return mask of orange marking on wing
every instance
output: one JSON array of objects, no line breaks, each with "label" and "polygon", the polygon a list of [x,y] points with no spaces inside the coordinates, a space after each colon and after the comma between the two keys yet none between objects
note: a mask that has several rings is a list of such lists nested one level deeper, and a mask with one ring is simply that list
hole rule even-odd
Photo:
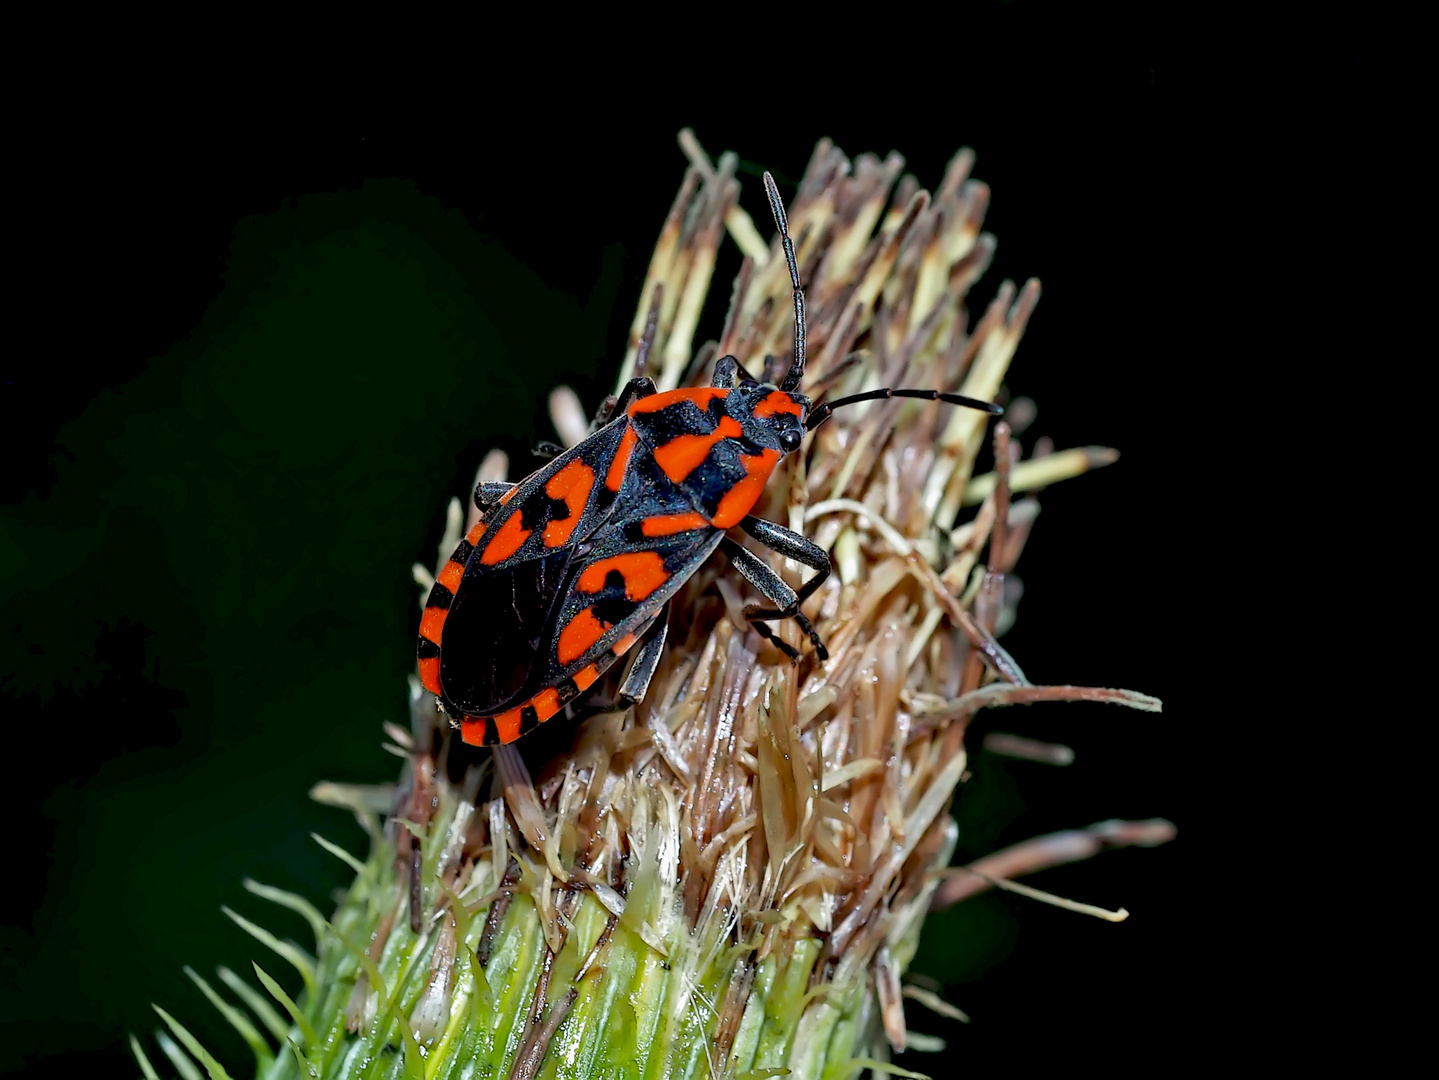
[{"label": "orange marking on wing", "polygon": [[622,483],[632,453],[638,439],[637,430],[632,426],[628,426],[617,449],[606,476],[605,484],[610,491],[618,492]]},{"label": "orange marking on wing", "polygon": [[696,511],[674,515],[658,515],[641,520],[641,533],[647,537],[665,536],[696,529],[708,527],[711,522]]},{"label": "orange marking on wing", "polygon": [[613,654],[617,656],[622,655],[626,652],[633,646],[637,639],[636,635],[630,634],[619,640],[612,648]]},{"label": "orange marking on wing", "polygon": [[484,745],[487,723],[487,719],[481,718],[466,717],[461,722],[461,731],[462,741],[467,744],[477,746]]},{"label": "orange marking on wing", "polygon": [[466,538],[467,542],[473,547],[477,546],[480,539],[484,534],[486,530],[486,524],[483,520],[474,524],[467,533]]},{"label": "orange marking on wing", "polygon": [[493,565],[513,555],[524,543],[532,531],[523,528],[522,513],[517,511],[511,515],[487,545],[481,557],[483,564]]},{"label": "orange marking on wing", "polygon": [[567,542],[580,520],[594,481],[594,471],[577,459],[570,462],[546,483],[546,492],[552,499],[563,499],[570,512],[569,517],[549,522],[544,530],[544,543],[550,547],[558,547]]},{"label": "orange marking on wing", "polygon": [[559,521],[552,521],[546,525],[543,537],[545,545],[552,548],[563,546],[569,539],[580,520],[577,514]]},{"label": "orange marking on wing", "polygon": [[583,691],[588,689],[598,678],[600,674],[597,665],[591,664],[575,674],[572,679],[578,690]]},{"label": "orange marking on wing", "polygon": [[557,659],[562,667],[581,657],[612,625],[599,620],[589,607],[578,612],[561,631],[557,646]]},{"label": "orange marking on wing", "polygon": [[671,391],[659,393],[635,400],[628,407],[627,414],[656,412],[685,401],[691,401],[702,411],[706,411],[713,399],[726,397],[731,391],[727,388],[681,388]]},{"label": "orange marking on wing", "polygon": [[767,449],[759,455],[747,456],[742,458],[747,474],[744,478],[735,483],[721,499],[712,520],[716,528],[728,528],[737,524],[753,507],[758,500],[780,456],[777,450]]},{"label": "orange marking on wing", "polygon": [[440,660],[437,656],[418,660],[419,676],[423,685],[428,691],[437,695],[441,693],[439,678]]},{"label": "orange marking on wing", "polygon": [[715,445],[724,438],[738,438],[744,433],[741,425],[731,417],[723,416],[714,431],[707,435],[683,435],[677,436],[653,451],[655,459],[669,478],[678,484],[703,463]]},{"label": "orange marking on wing", "polygon": [[514,496],[518,489],[518,484],[504,493],[498,500],[498,505],[503,505],[509,502]]},{"label": "orange marking on wing", "polygon": [[580,576],[577,583],[578,590],[593,594],[604,588],[607,575],[612,571],[618,571],[624,579],[626,598],[632,601],[644,600],[671,577],[665,569],[663,559],[658,553],[651,551],[618,554],[591,564]]},{"label": "orange marking on wing", "polygon": [[428,607],[423,612],[419,631],[421,636],[438,645],[441,641],[443,626],[447,616],[447,609]]},{"label": "orange marking on wing", "polygon": [[531,703],[536,711],[538,721],[543,722],[558,712],[560,707],[557,689],[551,688],[543,691],[534,698]]},{"label": "orange marking on wing", "polygon": [[522,707],[518,707],[492,718],[495,724],[496,732],[500,742],[507,744],[519,738],[522,715]]},{"label": "orange marking on wing", "polygon": [[458,589],[464,573],[464,565],[452,560],[446,563],[436,580],[454,594]]},{"label": "orange marking on wing", "polygon": [[797,416],[802,416],[802,408],[790,395],[782,391],[776,390],[757,403],[753,410],[753,415],[758,418],[766,418],[778,413],[785,413]]}]

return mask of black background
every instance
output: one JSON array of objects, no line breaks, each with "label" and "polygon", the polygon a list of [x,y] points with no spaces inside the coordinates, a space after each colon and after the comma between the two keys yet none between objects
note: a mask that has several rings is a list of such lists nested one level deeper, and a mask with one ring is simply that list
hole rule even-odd
[{"label": "black background", "polygon": [[[1170,817],[1180,837],[1165,849],[1121,851],[1042,875],[1034,884],[1134,915],[1115,926],[1011,896],[985,896],[933,921],[917,962],[975,1022],[963,1027],[910,1008],[910,1025],[950,1041],[947,1059],[909,1054],[900,1063],[922,1071],[1104,1060],[1112,1072],[1148,1072],[1198,1052],[1199,996],[1228,962],[1211,947],[1205,881],[1236,772],[1211,781],[1213,719],[1201,688],[1214,663],[1198,628],[1207,555],[1191,501],[1202,485],[1199,440],[1226,438],[1224,413],[1199,414],[1191,380],[1214,336],[1212,266],[1225,243],[1214,178],[1256,167],[1240,140],[1215,138],[1233,104],[1187,56],[1174,27],[1048,25],[1014,4],[967,28],[992,43],[923,78],[903,55],[865,61],[833,87],[654,65],[542,88],[498,79],[401,105],[382,90],[196,107],[172,87],[100,93],[26,145],[35,202],[20,263],[32,286],[34,338],[4,365],[3,706],[22,793],[11,828],[15,885],[5,891],[3,1064],[131,1075],[124,1033],[150,1034],[157,1000],[241,1072],[248,1056],[179,970],[245,969],[257,948],[217,910],[222,902],[302,939],[303,925],[241,891],[244,875],[326,900],[345,872],[306,837],[313,828],[360,851],[354,824],[306,800],[314,780],[386,781],[399,764],[379,750],[379,721],[402,718],[418,605],[409,564],[434,562],[446,497],[462,491],[484,451],[549,438],[543,394],[565,380],[590,404],[610,388],[652,244],[685,168],[675,132],[689,124],[709,151],[741,154],[744,206],[765,222],[757,171],[772,168],[787,198],[821,134],[851,154],[899,150],[927,188],[960,145],[975,147],[999,253],[971,297],[979,307],[1005,278],[1041,277],[1045,290],[1007,384],[1040,404],[1032,439],[1119,447],[1119,464],[1051,489],[1019,571],[1027,590],[1007,646],[1034,681],[1131,687],[1165,698],[1160,716],[1094,706],[1046,706],[984,718],[981,725],[1069,743],[1079,756],[1067,770],[979,755],[961,805],[963,858],[1041,833],[1113,818]],[[732,250],[714,278],[721,302],[738,261]],[[723,310],[712,309],[697,337],[715,337]]]}]

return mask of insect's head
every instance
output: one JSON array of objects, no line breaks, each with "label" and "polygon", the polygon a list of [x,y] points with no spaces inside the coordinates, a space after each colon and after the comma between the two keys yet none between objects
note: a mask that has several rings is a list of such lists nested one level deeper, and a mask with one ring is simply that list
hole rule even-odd
[{"label": "insect's head", "polygon": [[810,400],[801,393],[787,391],[768,383],[748,382],[737,386],[727,397],[725,403],[728,414],[740,423],[746,439],[760,448],[778,450],[782,455],[797,451],[806,431],[805,422],[812,406]]}]

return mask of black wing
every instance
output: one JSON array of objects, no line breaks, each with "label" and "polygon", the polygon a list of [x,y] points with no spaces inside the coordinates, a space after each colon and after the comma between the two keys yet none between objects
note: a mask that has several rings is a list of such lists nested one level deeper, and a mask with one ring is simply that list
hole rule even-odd
[{"label": "black wing", "polygon": [[420,658],[422,678],[455,714],[486,715],[499,711],[534,681],[536,662],[578,544],[606,522],[614,505],[618,483],[612,483],[611,467],[628,425],[621,418],[526,478],[468,534],[438,578],[421,623]]},{"label": "black wing", "polygon": [[444,623],[439,675],[446,703],[469,715],[489,715],[502,710],[529,685],[554,608],[563,594],[562,585],[574,549],[564,547],[541,558],[521,561],[496,571],[485,568],[466,572],[461,587],[456,593]]}]

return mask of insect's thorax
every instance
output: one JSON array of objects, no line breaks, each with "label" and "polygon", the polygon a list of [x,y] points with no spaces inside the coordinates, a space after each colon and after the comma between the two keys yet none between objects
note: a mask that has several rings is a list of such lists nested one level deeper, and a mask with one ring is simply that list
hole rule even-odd
[{"label": "insect's thorax", "polygon": [[629,409],[628,418],[658,472],[708,521],[721,530],[735,525],[755,506],[773,469],[785,452],[780,437],[788,429],[802,424],[803,409],[789,395],[770,387],[699,388],[670,391],[638,400]]}]

